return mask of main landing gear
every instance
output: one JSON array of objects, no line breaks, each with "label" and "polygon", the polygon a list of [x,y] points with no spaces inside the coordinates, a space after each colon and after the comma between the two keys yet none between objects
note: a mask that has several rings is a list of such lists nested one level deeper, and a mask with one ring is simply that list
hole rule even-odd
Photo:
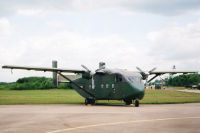
[{"label": "main landing gear", "polygon": [[[128,105],[132,104],[132,100],[124,100],[125,104]],[[135,104],[134,102],[135,106],[135,107],[139,107],[139,100],[135,100]]]},{"label": "main landing gear", "polygon": [[129,105],[132,104],[132,100],[124,100],[125,104],[125,105]]},{"label": "main landing gear", "polygon": [[85,105],[91,104],[92,105],[96,104],[95,103],[95,99],[90,99],[86,98],[85,101]]}]

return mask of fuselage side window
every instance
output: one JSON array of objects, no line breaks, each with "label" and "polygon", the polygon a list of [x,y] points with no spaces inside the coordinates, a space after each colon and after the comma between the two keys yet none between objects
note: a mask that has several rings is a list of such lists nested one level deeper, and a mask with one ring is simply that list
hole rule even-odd
[{"label": "fuselage side window", "polygon": [[112,84],[112,89],[114,89],[114,84]]},{"label": "fuselage side window", "polygon": [[105,87],[103,86],[105,85],[101,84],[101,88]]},{"label": "fuselage side window", "polygon": [[109,88],[109,84],[106,84],[106,88]]},{"label": "fuselage side window", "polygon": [[116,81],[118,82],[122,82],[122,75],[117,74],[116,77]]}]

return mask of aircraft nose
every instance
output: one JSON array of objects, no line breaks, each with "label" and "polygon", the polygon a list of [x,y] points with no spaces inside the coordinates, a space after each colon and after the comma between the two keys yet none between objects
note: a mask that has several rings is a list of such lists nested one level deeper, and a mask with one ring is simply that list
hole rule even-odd
[{"label": "aircraft nose", "polygon": [[145,93],[144,88],[137,88],[138,93],[137,91],[137,97],[138,99],[142,99],[143,98]]},{"label": "aircraft nose", "polygon": [[135,89],[136,87],[140,92],[140,90],[143,91],[144,89],[144,84],[143,84],[139,82],[129,82],[130,86]]},{"label": "aircraft nose", "polygon": [[133,91],[136,97],[136,98],[141,99],[144,97],[144,85],[140,84],[132,83],[133,82],[129,83],[131,87],[131,88]]}]

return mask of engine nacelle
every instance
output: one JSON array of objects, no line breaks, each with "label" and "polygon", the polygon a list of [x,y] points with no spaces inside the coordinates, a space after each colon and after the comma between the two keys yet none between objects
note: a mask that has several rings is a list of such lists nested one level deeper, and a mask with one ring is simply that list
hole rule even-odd
[{"label": "engine nacelle", "polygon": [[91,72],[86,72],[82,74],[82,78],[87,79],[91,79],[92,77],[92,76]]}]

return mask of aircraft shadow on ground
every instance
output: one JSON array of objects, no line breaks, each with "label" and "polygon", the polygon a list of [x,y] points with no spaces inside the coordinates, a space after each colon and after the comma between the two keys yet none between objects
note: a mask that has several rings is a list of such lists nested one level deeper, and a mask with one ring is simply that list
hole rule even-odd
[{"label": "aircraft shadow on ground", "polygon": [[97,103],[94,105],[91,106],[110,106],[115,107],[113,106],[120,107],[132,107],[134,105],[126,105],[120,104],[116,104],[102,103]]}]

